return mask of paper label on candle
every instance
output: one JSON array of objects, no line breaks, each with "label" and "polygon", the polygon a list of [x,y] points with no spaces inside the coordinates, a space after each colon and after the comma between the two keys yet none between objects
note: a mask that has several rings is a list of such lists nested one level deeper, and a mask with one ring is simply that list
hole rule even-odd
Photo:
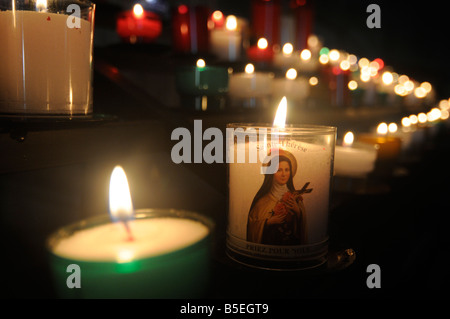
[{"label": "paper label on candle", "polygon": [[[326,254],[328,206],[329,202],[330,178],[333,156],[331,147],[307,143],[293,139],[281,137],[279,143],[268,142],[264,145],[258,142],[255,148],[266,149],[269,155],[270,149],[279,148],[279,160],[278,169],[275,174],[261,174],[260,169],[262,163],[230,163],[229,170],[229,198],[228,235],[227,242],[228,248],[241,254],[259,259],[300,260],[320,256]],[[248,149],[256,145],[247,145]]]}]

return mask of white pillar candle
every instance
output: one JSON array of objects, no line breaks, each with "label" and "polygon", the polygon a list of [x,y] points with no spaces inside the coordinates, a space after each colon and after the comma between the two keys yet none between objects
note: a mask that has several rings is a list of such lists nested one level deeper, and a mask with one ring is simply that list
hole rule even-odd
[{"label": "white pillar candle", "polygon": [[217,56],[221,60],[231,61],[235,61],[239,60],[241,53],[242,40],[242,36],[241,32],[237,28],[237,21],[236,17],[232,16],[228,16],[226,20],[226,25],[224,29],[214,28],[210,33],[210,40],[211,52]]},{"label": "white pillar candle", "polygon": [[88,21],[81,18],[79,27],[68,27],[68,15],[46,12],[24,11],[16,10],[14,11],[0,11],[0,42],[2,46],[0,53],[0,61],[4,61],[0,71],[0,113],[39,114],[87,114],[92,112],[91,66],[92,56],[93,25]]},{"label": "white pillar candle", "polygon": [[288,100],[299,101],[301,102],[308,97],[310,89],[309,80],[304,77],[297,77],[297,72],[293,67],[286,72],[286,76],[283,78],[274,78],[272,82],[271,93],[272,91],[272,97],[276,100],[280,100],[284,96],[286,96]]},{"label": "white pillar candle", "polygon": [[229,93],[232,98],[257,98],[269,96],[271,92],[271,84],[273,80],[273,74],[265,72],[255,72],[253,64],[248,64],[245,69],[245,72],[238,73],[230,75],[229,84]]},{"label": "white pillar candle", "polygon": [[[227,253],[234,259],[252,266],[271,269],[304,268],[317,266],[324,263],[327,250],[327,230],[330,182],[333,167],[335,128],[315,126],[281,128],[277,133],[270,126],[246,125],[237,123],[227,125],[236,133],[229,135],[228,145],[229,163],[229,208],[227,234]],[[261,174],[264,159],[258,158],[256,162],[250,162],[248,155],[252,150],[259,150],[263,158],[273,153],[274,149],[279,149],[279,160],[275,174]],[[245,143],[246,159],[244,163],[238,163],[238,154],[241,143]],[[292,194],[297,196],[291,204],[286,204]],[[242,139],[247,134],[249,140]],[[292,210],[285,205],[292,205]],[[266,129],[268,134],[263,134]],[[242,132],[237,131],[242,128]]]},{"label": "white pillar candle", "polygon": [[[356,177],[357,178],[364,177],[374,170],[377,154],[377,150],[373,145],[362,143],[353,142],[353,133],[349,132],[344,136],[344,140],[341,146],[337,145],[335,151],[334,171],[336,176]],[[349,141],[349,136],[351,136],[351,141]]]}]

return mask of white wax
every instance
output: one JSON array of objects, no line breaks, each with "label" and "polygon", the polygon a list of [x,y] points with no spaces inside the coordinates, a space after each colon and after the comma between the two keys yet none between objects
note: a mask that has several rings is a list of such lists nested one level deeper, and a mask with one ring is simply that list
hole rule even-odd
[{"label": "white wax", "polygon": [[302,100],[309,96],[310,88],[309,83],[307,79],[299,76],[296,80],[292,80],[285,78],[274,79],[272,82],[272,87],[271,89],[273,98],[276,100],[280,100],[285,95],[288,99],[297,100]]},{"label": "white wax", "polygon": [[229,79],[229,93],[231,97],[236,98],[247,98],[262,97],[270,95],[271,91],[271,84],[273,80],[273,77],[270,73],[256,72],[251,74],[243,73],[232,74]]},{"label": "white wax", "polygon": [[273,64],[278,67],[283,68],[299,68],[300,66],[300,52],[294,52],[291,54],[286,54],[280,51],[274,54]]},{"label": "white wax", "polygon": [[240,32],[236,30],[218,29],[213,29],[210,33],[210,40],[211,52],[216,55],[219,59],[229,61],[234,61],[238,60],[241,54],[241,47],[242,37]]},{"label": "white wax", "polygon": [[139,219],[129,221],[129,225],[134,238],[132,241],[127,240],[127,233],[122,223],[109,223],[75,232],[72,236],[62,239],[54,248],[54,253],[62,257],[78,260],[88,261],[125,262],[138,259],[160,255],[178,250],[193,244],[206,237],[209,232],[208,228],[203,224],[199,222],[187,219],[166,217],[159,218]]},{"label": "white wax", "polygon": [[91,93],[91,74],[92,50],[91,23],[80,18],[80,28],[69,28],[66,22],[69,15],[41,12],[16,10],[14,14],[12,11],[0,11],[0,61],[3,61],[0,71],[0,112],[15,113],[55,113],[84,114],[91,112],[90,99]]},{"label": "white wax", "polygon": [[360,177],[364,177],[374,169],[377,152],[375,148],[369,146],[365,147],[358,147],[356,144],[351,146],[335,146],[335,156],[334,167],[335,175],[340,176]]}]

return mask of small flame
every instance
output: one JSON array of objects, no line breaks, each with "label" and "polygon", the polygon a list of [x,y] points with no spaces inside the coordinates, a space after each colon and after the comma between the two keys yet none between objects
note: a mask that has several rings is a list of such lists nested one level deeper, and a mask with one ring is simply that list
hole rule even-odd
[{"label": "small flame", "polygon": [[231,15],[226,18],[226,29],[230,31],[233,31],[237,29],[237,18],[235,16]]},{"label": "small flame", "polygon": [[307,49],[303,49],[305,50],[302,50],[300,54],[300,58],[304,61],[307,61],[311,59],[312,55],[311,51]]},{"label": "small flame", "polygon": [[285,75],[287,79],[291,80],[295,80],[297,77],[297,71],[293,68],[291,68],[287,70],[286,75]]},{"label": "small flame", "polygon": [[343,144],[345,146],[351,146],[353,144],[354,138],[354,134],[350,131],[346,133],[344,137]]},{"label": "small flame", "polygon": [[293,53],[293,45],[291,43],[287,43],[283,45],[282,51],[284,55],[289,56]]},{"label": "small flame", "polygon": [[144,13],[144,10],[141,4],[135,4],[133,7],[133,13],[134,17],[139,19],[143,17]]},{"label": "small flame", "polygon": [[253,64],[250,63],[246,65],[245,69],[245,73],[248,74],[253,74],[254,72],[254,68]]},{"label": "small flame", "polygon": [[377,133],[379,134],[383,134],[383,135],[387,134],[388,130],[388,126],[387,124],[383,122],[384,123],[380,123],[377,128]]},{"label": "small flame", "polygon": [[397,132],[398,128],[397,124],[395,123],[390,123],[388,127],[388,129],[390,133],[394,133]]},{"label": "small flame", "polygon": [[287,101],[285,95],[280,102],[277,110],[273,124],[274,127],[283,128],[285,127],[287,112]]},{"label": "small flame", "polygon": [[198,59],[196,64],[198,68],[199,67],[200,68],[204,68],[206,64],[204,60],[202,59]]},{"label": "small flame", "polygon": [[36,3],[36,11],[46,11],[47,9],[47,0],[37,0]]},{"label": "small flame", "polygon": [[116,166],[113,171],[111,175],[109,193],[109,207],[111,216],[113,220],[127,220],[133,218],[133,207],[127,178],[125,172],[121,166]]},{"label": "small flame", "polygon": [[264,38],[260,38],[257,43],[257,47],[260,49],[266,49],[268,47],[268,43],[267,39]]}]

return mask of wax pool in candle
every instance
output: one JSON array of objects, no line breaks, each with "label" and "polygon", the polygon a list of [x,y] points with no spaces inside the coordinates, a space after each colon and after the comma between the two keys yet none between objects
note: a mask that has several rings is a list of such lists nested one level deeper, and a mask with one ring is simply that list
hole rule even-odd
[{"label": "wax pool in candle", "polygon": [[[327,228],[330,182],[333,167],[335,128],[315,126],[287,127],[275,133],[270,125],[249,125],[234,123],[227,126],[236,130],[234,135],[230,134],[227,146],[230,157],[229,172],[229,207],[227,237],[227,252],[234,260],[258,267],[272,269],[282,269],[316,267],[324,263],[327,250]],[[242,147],[248,155],[251,150],[259,150],[263,157],[270,155],[275,149],[279,149],[279,165],[276,169],[276,174],[262,174],[261,170],[263,158],[251,163],[249,159],[242,163],[238,163],[238,150]],[[293,192],[292,186],[301,193],[297,203],[298,207],[297,215],[285,210],[284,221],[271,222],[268,220],[279,212],[283,216],[283,200],[288,196],[287,192]],[[243,128],[242,133],[235,129]],[[279,141],[273,138],[279,135]],[[249,138],[245,142],[245,134]]]},{"label": "wax pool in candle", "polygon": [[91,22],[80,18],[80,27],[69,28],[67,24],[68,15],[46,12],[24,11],[0,11],[0,42],[2,46],[0,53],[0,61],[5,61],[0,69],[0,113],[41,114],[87,114],[92,113],[91,67],[92,59],[92,34],[93,26]]},{"label": "wax pool in candle", "polygon": [[[136,210],[136,219],[128,222],[133,235],[133,241],[128,240],[125,229],[121,223],[111,223],[109,216],[98,216],[61,229],[49,238],[49,244],[51,263],[56,289],[60,296],[71,298],[181,298],[202,296],[207,283],[209,264],[209,243],[211,224],[206,218],[195,213],[183,211],[144,210]],[[79,265],[81,272],[81,288],[67,288],[66,281],[68,274],[66,270],[69,264]]]}]

